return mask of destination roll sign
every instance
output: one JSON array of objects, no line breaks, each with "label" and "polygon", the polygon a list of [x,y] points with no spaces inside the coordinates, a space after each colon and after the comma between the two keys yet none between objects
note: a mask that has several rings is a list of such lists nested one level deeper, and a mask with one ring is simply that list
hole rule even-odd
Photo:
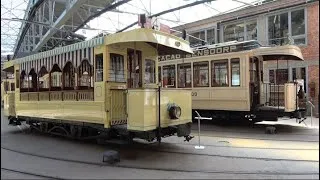
[{"label": "destination roll sign", "polygon": [[202,56],[206,56],[220,54],[236,52],[253,49],[260,47],[260,44],[255,41],[251,41],[253,42],[244,42],[236,44],[224,46],[214,47],[210,48],[206,47],[204,47],[200,49],[196,49],[192,52],[194,52],[194,54],[187,54],[185,55],[179,54],[163,55],[158,57],[158,61],[165,61],[178,59],[185,58],[197,57]]}]

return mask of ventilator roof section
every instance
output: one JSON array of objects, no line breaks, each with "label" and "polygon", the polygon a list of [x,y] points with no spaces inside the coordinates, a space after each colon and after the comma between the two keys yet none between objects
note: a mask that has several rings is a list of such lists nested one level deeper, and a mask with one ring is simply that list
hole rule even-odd
[{"label": "ventilator roof section", "polygon": [[105,45],[108,45],[120,43],[135,42],[146,42],[153,46],[153,47],[157,48],[158,52],[159,55],[174,54],[192,54],[193,52],[191,48],[190,47],[189,42],[173,35],[159,31],[153,30],[152,29],[140,28],[141,29],[136,29],[129,31],[113,34],[105,37]]}]

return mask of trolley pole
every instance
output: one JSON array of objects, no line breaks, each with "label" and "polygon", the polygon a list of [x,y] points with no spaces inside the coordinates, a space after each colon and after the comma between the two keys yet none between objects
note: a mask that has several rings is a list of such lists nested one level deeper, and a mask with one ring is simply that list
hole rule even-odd
[{"label": "trolley pole", "polygon": [[194,117],[197,119],[198,119],[198,146],[195,146],[195,149],[203,149],[206,147],[202,146],[201,147],[200,140],[200,120],[206,119],[207,120],[212,120],[212,118],[201,117],[199,113],[196,111],[194,112],[196,112],[198,117]]}]

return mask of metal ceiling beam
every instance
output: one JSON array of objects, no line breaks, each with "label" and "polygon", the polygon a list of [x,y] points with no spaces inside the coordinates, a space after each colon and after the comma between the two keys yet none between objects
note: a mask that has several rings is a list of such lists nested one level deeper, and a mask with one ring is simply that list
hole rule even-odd
[{"label": "metal ceiling beam", "polygon": [[241,3],[247,5],[252,6],[256,6],[256,5],[242,1],[243,0],[231,0],[233,1]]},{"label": "metal ceiling beam", "polygon": [[52,26],[52,28],[48,30],[41,40],[40,40],[34,48],[33,51],[38,52],[42,47],[57,31],[57,29],[60,29],[62,25],[64,25],[68,18],[65,17],[71,17],[72,15],[86,0],[75,0],[71,2],[70,6],[65,9],[64,11]]},{"label": "metal ceiling beam", "polygon": [[[216,0],[202,0],[198,1],[188,4],[174,8],[167,10],[154,14],[150,16],[147,17],[150,18],[160,16],[164,14],[165,14],[175,11],[190,7],[198,5],[204,3],[215,1]],[[135,22],[122,29],[116,32],[121,32],[132,27],[137,24],[138,24],[138,21]]]},{"label": "metal ceiling beam", "polygon": [[[121,0],[123,1],[119,1],[113,4],[111,4],[107,6],[101,10],[97,13],[90,16],[76,28],[71,31],[74,32],[75,32],[85,26],[88,22],[97,17],[98,17],[104,13],[108,11],[110,11],[121,5],[126,3],[132,0]],[[61,41],[60,41],[54,45],[53,48],[57,46],[57,45],[61,43]]]},{"label": "metal ceiling beam", "polygon": [[[24,39],[24,37],[26,34],[30,26],[30,24],[28,23],[26,23],[23,28],[21,32],[21,33],[18,38],[19,38],[15,47],[13,58],[13,59],[15,58]],[[36,5],[33,5],[28,14],[26,12],[26,14],[28,18],[27,20],[29,21],[33,20],[32,19],[35,15],[36,11],[44,1],[45,0],[39,0],[34,4]]]},{"label": "metal ceiling beam", "polygon": [[101,15],[106,12],[116,8],[117,7],[123,4],[130,2],[132,0],[121,0],[123,1],[119,1],[113,4],[107,6],[103,9],[97,13],[93,15],[92,15],[88,18],[79,26],[77,27],[79,28],[74,29],[73,32],[75,32],[80,29],[86,24],[93,19],[100,16]]}]

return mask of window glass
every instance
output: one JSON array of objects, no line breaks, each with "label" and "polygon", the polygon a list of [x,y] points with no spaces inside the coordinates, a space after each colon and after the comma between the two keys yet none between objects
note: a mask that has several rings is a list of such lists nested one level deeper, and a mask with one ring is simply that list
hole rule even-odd
[{"label": "window glass", "polygon": [[100,82],[103,81],[103,54],[98,54],[95,56],[96,64],[95,62],[96,70],[95,68],[96,74],[96,82]]},{"label": "window glass", "polygon": [[285,13],[281,14],[275,15],[268,17],[268,30],[269,44],[276,45],[282,45],[288,42],[288,32],[289,34],[288,27],[288,13]]},{"label": "window glass", "polygon": [[9,91],[9,82],[4,82],[4,89],[5,91]]},{"label": "window glass", "polygon": [[175,83],[175,65],[170,65],[168,66],[163,66],[163,84],[164,88],[166,86],[170,88],[170,87],[174,87],[176,86]]},{"label": "window glass", "polygon": [[305,33],[305,20],[304,9],[302,9],[300,10],[292,11],[291,14],[291,22],[292,32],[292,36],[300,35],[304,35]]},{"label": "window glass", "polygon": [[193,73],[194,87],[208,87],[209,85],[209,62],[197,62],[193,64]]},{"label": "window glass", "polygon": [[288,69],[277,69],[276,72],[276,83],[279,84],[283,84],[288,82]]},{"label": "window glass", "polygon": [[233,58],[235,59],[231,59],[231,86],[240,86],[240,59],[238,58]]},{"label": "window glass", "polygon": [[246,23],[246,40],[256,40],[257,38],[257,22],[255,21],[250,22]]},{"label": "window glass", "polygon": [[179,64],[178,67],[178,87],[181,88],[191,87],[191,64],[189,63],[187,64]]},{"label": "window glass", "polygon": [[20,71],[18,70],[17,69],[15,73],[16,83],[16,88],[18,88],[19,90],[20,86]]},{"label": "window glass", "polygon": [[240,41],[244,41],[244,23],[239,23],[241,24],[235,24],[225,25],[223,31],[224,38],[224,42],[233,41],[235,40]]},{"label": "window glass", "polygon": [[88,60],[83,60],[79,66],[78,68],[78,72],[77,76],[78,82],[79,83],[78,86],[79,89],[91,89],[89,88],[93,87],[92,72],[92,67],[89,62]]},{"label": "window glass", "polygon": [[[189,36],[189,42],[190,42],[190,46],[199,46],[199,45],[202,45],[202,43],[205,40],[205,31],[196,32],[191,34],[191,36],[194,36],[194,37],[191,37]],[[199,39],[196,39],[196,38],[199,38]],[[195,39],[194,37],[196,37]],[[201,40],[203,40],[202,42]],[[198,40],[201,39],[201,40]]]},{"label": "window glass", "polygon": [[39,82],[39,90],[42,91],[45,89],[48,89],[49,87],[49,74],[44,66],[40,69],[40,70],[38,74],[39,78],[38,80]]},{"label": "window glass", "polygon": [[275,83],[275,78],[274,75],[275,77],[274,71],[275,70],[269,70],[269,82],[271,83]]},{"label": "window glass", "polygon": [[216,60],[211,62],[212,82],[212,86],[215,87],[223,87],[228,86],[228,61],[227,59],[225,60],[220,60],[216,61]]},{"label": "window glass", "polygon": [[115,82],[125,82],[124,73],[124,57],[122,55],[110,53],[110,65],[109,76],[109,80]]},{"label": "window glass", "polygon": [[75,70],[71,62],[68,62],[65,66],[63,70],[64,82],[64,89],[68,89],[71,88],[73,89],[75,85]]},{"label": "window glass", "polygon": [[9,90],[14,91],[15,91],[15,84],[14,83],[10,83],[11,89]]},{"label": "window glass", "polygon": [[52,72],[51,75],[51,79],[52,83],[51,87],[61,87],[62,83],[61,85],[62,81],[61,83],[62,76],[62,72]]},{"label": "window glass", "polygon": [[207,32],[207,42],[210,46],[210,44],[215,44],[215,29],[214,28],[212,29],[208,29]]},{"label": "window glass", "polygon": [[155,71],[155,62],[154,60],[146,59],[145,62],[145,83],[149,84],[154,83],[155,83],[156,80],[155,79],[156,72]]}]

